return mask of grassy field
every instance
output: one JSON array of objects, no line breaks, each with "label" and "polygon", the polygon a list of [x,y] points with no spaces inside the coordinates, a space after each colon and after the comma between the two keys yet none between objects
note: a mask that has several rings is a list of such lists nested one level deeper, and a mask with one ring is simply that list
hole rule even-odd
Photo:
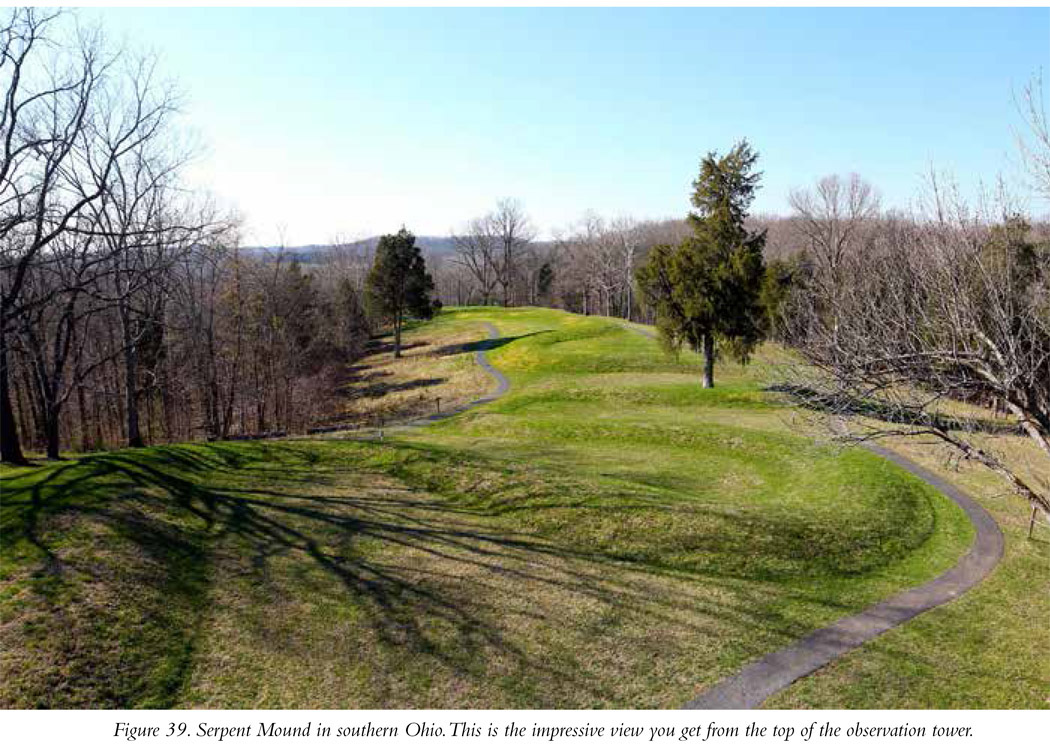
[{"label": "grassy field", "polygon": [[[752,658],[951,566],[971,541],[972,529],[952,503],[907,474],[864,451],[837,452],[792,432],[785,412],[759,389],[754,370],[722,365],[715,391],[701,391],[695,359],[669,360],[654,342],[609,321],[535,309],[465,309],[409,333],[419,359],[396,365],[377,357],[356,373],[378,397],[411,400],[420,379],[465,399],[491,388],[470,365],[469,339],[482,339],[482,321],[493,321],[501,332],[489,359],[512,379],[511,392],[487,406],[380,443],[337,439],[171,446],[103,454],[3,472],[0,704],[8,706],[350,707],[675,707]],[[975,593],[910,625],[892,647],[857,652],[858,671],[831,665],[779,698],[792,705],[880,704],[878,689],[899,706],[956,706],[962,693],[972,706],[1040,706],[1048,692],[1045,667],[1034,666],[1017,619],[1046,615],[1045,597],[1009,611],[1001,633],[1019,659],[1011,671],[987,653],[973,676],[929,616],[995,633],[988,612],[1009,600],[1026,578],[1045,588],[1045,547],[1024,543],[1008,528],[1008,557],[1001,572]],[[948,652],[949,672],[909,667],[914,650],[932,667]],[[1004,516],[1018,511],[1003,497]]]}]

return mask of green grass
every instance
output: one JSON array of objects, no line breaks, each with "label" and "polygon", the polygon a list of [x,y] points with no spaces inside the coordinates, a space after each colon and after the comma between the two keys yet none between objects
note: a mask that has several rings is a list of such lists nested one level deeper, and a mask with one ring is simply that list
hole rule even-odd
[{"label": "green grass", "polygon": [[[951,566],[972,540],[972,529],[952,502],[868,452],[836,452],[791,432],[784,409],[760,392],[754,369],[720,365],[714,391],[701,391],[694,358],[668,359],[654,342],[611,321],[533,309],[462,309],[441,315],[443,335],[493,320],[502,335],[489,357],[512,381],[512,391],[495,403],[383,443],[321,440],[176,446],[102,454],[44,467],[3,471],[0,703],[9,706],[392,707],[675,707],[754,657]],[[408,336],[428,336],[426,325]]]},{"label": "green grass", "polygon": [[[931,470],[939,472],[978,499],[996,520],[1005,535],[1005,552],[1001,563],[984,582],[958,600],[924,614],[842,658],[770,699],[765,706],[775,708],[818,706],[828,708],[930,708],[953,709],[992,708],[1049,708],[1050,700],[1050,528],[1038,525],[1032,538],[1028,538],[1028,504],[1007,490],[1001,478],[977,465],[964,465],[949,471],[944,453],[929,445],[899,439],[892,447]],[[1021,440],[1014,448],[1019,451],[1027,447]],[[1014,438],[996,438],[1013,445]]]}]

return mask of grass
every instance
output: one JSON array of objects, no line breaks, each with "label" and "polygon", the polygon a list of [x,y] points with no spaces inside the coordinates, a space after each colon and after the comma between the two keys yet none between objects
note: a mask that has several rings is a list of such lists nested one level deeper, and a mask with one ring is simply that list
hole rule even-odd
[{"label": "grass", "polygon": [[409,333],[400,359],[392,356],[392,345],[388,340],[377,346],[351,367],[341,397],[336,401],[330,421],[335,424],[373,427],[378,416],[385,421],[405,421],[434,414],[439,410],[450,411],[467,404],[490,386],[487,375],[474,364],[474,352],[478,341],[487,337],[483,325],[465,325],[448,316],[439,316],[436,320],[429,322],[416,334]]},{"label": "grass", "polygon": [[[696,361],[667,359],[653,342],[610,321],[535,309],[467,309],[449,312],[406,336],[448,368],[439,376],[466,399],[491,389],[466,362],[462,344],[483,338],[481,322],[494,321],[502,335],[488,356],[512,381],[510,393],[488,405],[382,443],[332,439],[174,446],[108,453],[3,473],[0,703],[7,706],[354,707],[676,707],[752,658],[951,566],[971,541],[973,531],[952,502],[867,451],[836,451],[792,432],[784,409],[760,391],[753,369],[722,365],[716,391],[700,391]],[[433,378],[427,368],[397,372],[378,358],[359,372],[373,385]],[[1001,689],[984,689],[971,706],[997,706],[1012,672],[991,672]],[[824,705],[832,689],[796,697],[796,704]],[[882,673],[901,666],[893,657],[871,667]]]},{"label": "grass", "polygon": [[[1050,528],[1043,525],[1028,539],[1028,504],[1007,490],[1006,482],[987,469],[971,464],[953,465],[937,445],[898,439],[891,446],[912,460],[942,474],[981,502],[1002,528],[1006,541],[1003,560],[987,580],[958,600],[927,613],[847,655],[767,701],[767,707],[789,708],[815,705],[828,708],[930,708],[953,709],[982,708],[1050,708]],[[1011,452],[1015,460],[1027,458],[1027,471],[1048,475],[1045,457],[1040,457],[1027,439],[997,435],[984,446]]]}]

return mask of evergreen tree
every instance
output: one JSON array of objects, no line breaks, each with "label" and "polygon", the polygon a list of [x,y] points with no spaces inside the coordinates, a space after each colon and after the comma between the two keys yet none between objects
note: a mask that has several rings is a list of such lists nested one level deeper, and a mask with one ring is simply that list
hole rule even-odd
[{"label": "evergreen tree", "polygon": [[401,334],[405,318],[410,316],[421,319],[430,319],[440,307],[431,297],[434,286],[431,276],[427,273],[424,260],[412,234],[403,227],[398,233],[381,237],[377,247],[374,261],[366,282],[366,306],[369,314],[373,319],[393,325],[395,340],[395,358],[401,357]]},{"label": "evergreen tree", "polygon": [[694,234],[676,246],[663,245],[653,248],[637,276],[641,293],[656,312],[656,321],[663,343],[674,352],[686,345],[704,354],[703,388],[713,387],[713,370],[716,357],[723,351],[744,364],[761,339],[765,328],[760,297],[764,276],[763,251],[766,232],[752,232],[745,228],[745,221],[761,176],[754,168],[758,157],[745,139],[722,157],[713,152],[703,158],[691,201],[695,209],[688,217]]},{"label": "evergreen tree", "polygon": [[550,294],[553,286],[554,276],[554,272],[550,262],[545,262],[540,268],[538,272],[537,285],[537,295],[540,300],[549,300]]}]

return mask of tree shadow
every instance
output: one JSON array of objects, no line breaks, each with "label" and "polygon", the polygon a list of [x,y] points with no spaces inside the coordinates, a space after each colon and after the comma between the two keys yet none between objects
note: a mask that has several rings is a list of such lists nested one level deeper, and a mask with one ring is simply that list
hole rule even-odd
[{"label": "tree shadow", "polygon": [[453,344],[440,347],[434,350],[437,356],[447,356],[470,352],[489,351],[500,348],[516,341],[549,332],[551,330],[540,330],[516,336],[506,336],[494,338],[487,338],[460,344]]},{"label": "tree shadow", "polygon": [[446,382],[446,378],[418,378],[403,382],[375,382],[364,386],[354,383],[347,384],[340,389],[341,394],[351,399],[357,399],[364,398],[373,399],[396,393],[402,393],[436,386]]},{"label": "tree shadow", "polygon": [[[578,602],[693,638],[720,638],[729,630],[761,631],[763,641],[781,642],[805,633],[810,626],[783,603],[814,604],[834,614],[843,608],[829,598],[784,586],[780,599],[769,597],[769,583],[784,583],[788,564],[820,556],[820,538],[806,532],[804,518],[787,528],[783,518],[723,511],[708,530],[627,547],[524,529],[521,512],[568,514],[569,524],[587,525],[612,512],[663,511],[647,496],[568,501],[562,484],[536,488],[525,511],[518,500],[525,477],[508,476],[507,469],[475,456],[459,456],[458,465],[476,472],[478,480],[456,488],[412,480],[406,465],[456,465],[445,450],[399,443],[382,449],[399,450],[393,474],[400,485],[371,487],[368,471],[352,460],[333,464],[322,451],[338,448],[304,443],[215,444],[105,453],[69,464],[5,492],[4,508],[17,517],[3,528],[6,543],[22,538],[39,551],[53,590],[42,588],[51,624],[61,624],[71,588],[100,580],[127,591],[120,614],[132,623],[154,617],[172,629],[169,642],[140,645],[141,672],[100,696],[91,692],[96,707],[138,704],[135,690],[150,687],[153,707],[174,705],[187,684],[207,611],[222,594],[215,586],[244,584],[264,630],[267,606],[289,592],[276,589],[292,574],[303,581],[291,595],[334,596],[354,603],[362,613],[361,625],[393,656],[388,668],[402,668],[405,661],[431,662],[470,678],[483,678],[497,661],[522,684],[536,684],[532,706],[559,707],[541,686],[556,682],[588,704],[619,704],[617,681],[582,659],[553,659],[508,622],[517,619],[545,628],[580,628],[573,612]],[[128,564],[114,567],[70,556],[52,530],[75,523],[98,525],[130,547]],[[111,648],[99,648],[99,660],[74,663],[69,680],[112,679],[125,659]],[[663,586],[694,585],[719,595],[684,595],[668,602],[653,592]],[[76,694],[58,693],[44,699],[51,706],[81,705]],[[492,492],[490,472],[504,474],[507,496]],[[164,659],[172,662],[161,685],[149,676]],[[227,559],[237,574],[218,575],[215,560]],[[674,556],[683,543],[692,550],[692,562]],[[734,556],[742,563],[729,566],[716,562]],[[711,507],[681,510],[716,513]],[[382,448],[342,445],[347,450]]]},{"label": "tree shadow", "polygon": [[[393,354],[395,350],[395,343],[392,336],[383,336],[385,337],[371,339],[366,345],[364,356],[372,356],[384,354]],[[400,348],[402,353],[425,347],[430,345],[428,341],[420,340],[421,341],[402,342]]]},{"label": "tree shadow", "polygon": [[980,417],[959,418],[902,404],[892,404],[872,399],[862,399],[839,392],[823,392],[806,386],[787,383],[778,383],[768,386],[766,391],[784,394],[793,404],[810,410],[851,417],[867,417],[885,422],[944,431],[977,432],[995,435],[1024,435],[1024,430],[1020,425],[1006,421]]}]

